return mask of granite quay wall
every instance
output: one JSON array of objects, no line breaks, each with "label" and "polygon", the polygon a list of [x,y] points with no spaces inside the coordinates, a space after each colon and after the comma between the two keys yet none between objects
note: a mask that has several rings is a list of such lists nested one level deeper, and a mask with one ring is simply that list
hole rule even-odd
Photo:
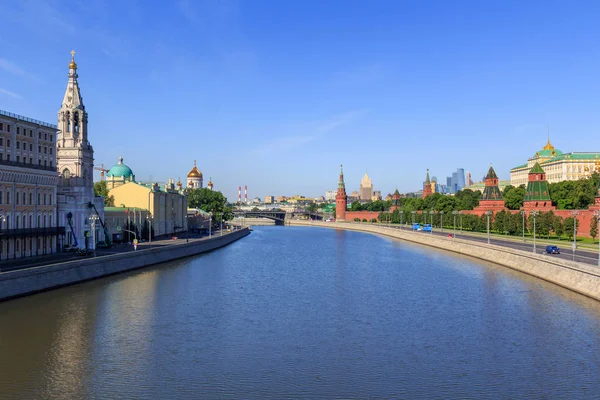
[{"label": "granite quay wall", "polygon": [[551,256],[537,254],[496,245],[492,245],[455,238],[450,238],[418,232],[365,224],[353,223],[332,223],[296,221],[292,221],[290,225],[314,226],[338,229],[345,229],[378,234],[450,251],[488,261],[516,270],[547,281],[595,299],[600,301],[600,269],[590,265],[552,258]]},{"label": "granite quay wall", "polygon": [[165,262],[206,252],[225,246],[248,235],[250,231],[247,227],[224,235],[203,239],[193,239],[188,243],[184,242],[171,245],[92,258],[87,258],[39,267],[0,273],[0,301],[38,292],[82,282]]}]

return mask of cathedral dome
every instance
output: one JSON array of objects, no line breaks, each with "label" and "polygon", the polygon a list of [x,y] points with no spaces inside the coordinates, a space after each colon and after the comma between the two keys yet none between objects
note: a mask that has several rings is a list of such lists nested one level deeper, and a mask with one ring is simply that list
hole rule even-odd
[{"label": "cathedral dome", "polygon": [[123,164],[123,156],[119,157],[118,163],[111,168],[110,169],[107,174],[107,177],[113,177],[118,178],[116,177],[128,178],[133,177],[133,173],[129,166]]},{"label": "cathedral dome", "polygon": [[192,170],[188,173],[187,177],[190,178],[203,178],[203,176],[201,172],[197,167],[196,165],[196,161],[194,161],[194,166]]}]

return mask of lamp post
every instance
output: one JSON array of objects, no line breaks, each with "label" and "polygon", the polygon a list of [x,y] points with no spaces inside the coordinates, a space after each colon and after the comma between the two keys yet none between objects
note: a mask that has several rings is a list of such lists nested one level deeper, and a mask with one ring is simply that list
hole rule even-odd
[{"label": "lamp post", "polygon": [[460,219],[460,233],[462,236],[462,218],[463,212],[461,211],[458,212]]},{"label": "lamp post", "polygon": [[416,223],[415,222],[415,216],[416,212],[414,209],[412,212],[411,210],[412,218],[412,224]]},{"label": "lamp post", "polygon": [[493,213],[489,210],[485,212],[487,219],[487,243],[489,246],[490,242],[490,215]]},{"label": "lamp post", "polygon": [[526,212],[527,211],[523,210],[520,212],[522,216],[522,240],[524,244],[525,242],[525,238],[524,234],[525,228],[525,218]]},{"label": "lamp post", "polygon": [[536,253],[536,218],[540,211],[534,210],[530,212],[530,215],[533,216],[533,223],[534,221],[533,228],[533,252]]},{"label": "lamp post", "polygon": [[456,216],[458,213],[458,211],[454,210],[452,212],[454,219],[453,217],[454,221],[453,226],[454,236],[456,236]]},{"label": "lamp post", "polygon": [[[74,236],[72,229],[72,220],[73,214],[70,212],[66,214],[67,219],[69,228],[71,228],[71,234],[68,234],[69,238],[70,238],[69,242],[71,242],[71,237],[75,237]],[[37,255],[37,251],[36,249],[36,253]]]},{"label": "lamp post", "polygon": [[91,214],[89,217],[89,221],[91,225],[91,232],[92,246],[91,250],[95,253],[96,247],[96,234],[95,230],[96,222],[99,218],[96,214]]},{"label": "lamp post", "polygon": [[212,213],[209,217],[209,239],[212,235]]},{"label": "lamp post", "polygon": [[[0,209],[0,219],[1,223],[0,226],[0,230],[3,230],[4,228],[4,223],[6,220],[6,218],[2,211]],[[2,256],[3,244],[1,238],[0,239],[0,260],[2,260]]]},{"label": "lamp post", "polygon": [[399,211],[400,219],[400,229],[402,229],[403,217],[403,213],[405,213],[401,210]]},{"label": "lamp post", "polygon": [[441,211],[439,212],[440,216],[440,224],[441,232],[443,232],[443,217],[444,211]]},{"label": "lamp post", "polygon": [[[600,225],[600,210],[596,210],[594,213],[594,215],[598,220],[598,225]],[[599,250],[598,263],[599,268],[600,266],[600,236],[599,238]],[[1,247],[1,243],[0,246]],[[0,249],[1,252],[1,248]]]},{"label": "lamp post", "polygon": [[572,216],[573,214],[574,223],[573,242],[572,248],[573,254],[573,261],[575,261],[575,251],[577,246],[576,242],[577,230],[577,216],[579,213],[579,211],[576,210],[571,212]]},{"label": "lamp post", "polygon": [[149,227],[148,234],[148,241],[149,245],[151,245],[152,229],[152,222],[153,218],[151,214],[149,212],[146,217],[146,218],[148,222],[148,229]]},{"label": "lamp post", "polygon": [[[434,211],[432,210],[430,210],[430,223],[431,227],[433,228],[433,220]],[[431,230],[431,235],[433,232],[433,230],[432,228]]]}]

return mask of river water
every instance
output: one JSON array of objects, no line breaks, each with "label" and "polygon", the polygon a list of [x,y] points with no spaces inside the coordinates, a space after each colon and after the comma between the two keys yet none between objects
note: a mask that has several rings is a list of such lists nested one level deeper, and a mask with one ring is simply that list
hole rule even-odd
[{"label": "river water", "polygon": [[349,231],[288,226],[258,228],[249,236],[225,248],[203,255],[10,301],[0,304],[0,399],[256,399],[592,399],[600,397],[600,303],[539,280],[491,264],[379,236]]}]

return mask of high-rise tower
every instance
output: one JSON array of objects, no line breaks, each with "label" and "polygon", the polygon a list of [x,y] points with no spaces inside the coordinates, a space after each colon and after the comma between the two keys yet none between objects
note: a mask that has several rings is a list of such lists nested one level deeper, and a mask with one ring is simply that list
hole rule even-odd
[{"label": "high-rise tower", "polygon": [[69,67],[68,82],[61,107],[58,113],[57,158],[57,169],[59,176],[58,197],[58,224],[67,226],[67,237],[65,243],[79,247],[93,248],[90,241],[94,237],[96,241],[101,240],[98,234],[101,224],[97,223],[95,235],[91,234],[89,218],[91,214],[96,214],[103,220],[103,202],[101,197],[96,197],[94,193],[93,180],[94,150],[88,139],[88,114],[84,106],[78,82],[77,65],[74,60],[75,51],[71,51],[72,58]]},{"label": "high-rise tower", "polygon": [[432,194],[431,181],[430,182],[429,170],[427,169],[426,179],[424,184],[423,187],[423,191],[422,198],[424,198]]},{"label": "high-rise tower", "polygon": [[336,196],[336,221],[345,221],[346,215],[347,201],[347,197],[345,189],[345,185],[343,176],[343,172],[342,165],[340,165],[340,172],[339,179],[338,188]]}]

